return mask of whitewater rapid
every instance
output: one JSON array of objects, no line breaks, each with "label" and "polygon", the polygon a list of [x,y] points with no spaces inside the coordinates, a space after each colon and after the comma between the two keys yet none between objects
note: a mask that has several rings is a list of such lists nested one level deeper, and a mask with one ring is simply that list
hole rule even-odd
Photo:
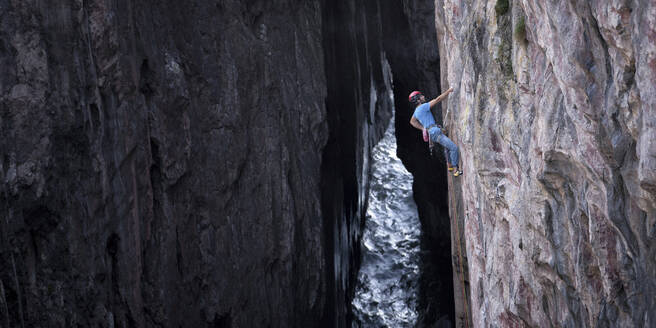
[{"label": "whitewater rapid", "polygon": [[354,298],[352,304],[355,317],[354,327],[413,327],[417,319],[416,311],[419,275],[419,248],[420,226],[416,205],[413,199],[412,188],[413,178],[396,155],[396,140],[394,131],[393,119],[383,138],[373,150],[373,159],[369,198],[365,227],[362,239],[362,261]]}]

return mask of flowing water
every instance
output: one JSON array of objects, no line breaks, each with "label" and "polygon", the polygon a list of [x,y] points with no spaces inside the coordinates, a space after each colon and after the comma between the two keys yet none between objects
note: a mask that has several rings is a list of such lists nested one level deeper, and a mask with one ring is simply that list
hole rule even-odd
[{"label": "flowing water", "polygon": [[394,131],[393,119],[383,138],[373,150],[373,164],[366,221],[362,241],[362,261],[352,305],[356,320],[355,327],[413,327],[417,319],[416,303],[419,274],[419,249],[420,223],[412,192],[412,184],[413,178],[396,156],[396,140]]}]

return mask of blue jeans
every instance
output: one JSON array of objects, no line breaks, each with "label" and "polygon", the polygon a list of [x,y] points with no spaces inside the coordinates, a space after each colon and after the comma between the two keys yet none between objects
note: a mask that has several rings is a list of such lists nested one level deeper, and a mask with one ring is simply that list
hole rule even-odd
[{"label": "blue jeans", "polygon": [[458,167],[459,159],[459,149],[457,145],[440,131],[442,130],[438,127],[434,127],[429,130],[431,140],[438,143],[444,147],[448,152],[448,156],[447,158],[450,164],[455,167]]}]

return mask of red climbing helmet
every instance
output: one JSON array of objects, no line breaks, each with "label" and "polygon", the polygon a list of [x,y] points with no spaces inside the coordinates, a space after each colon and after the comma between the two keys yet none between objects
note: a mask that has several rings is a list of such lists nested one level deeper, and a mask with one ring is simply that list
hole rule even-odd
[{"label": "red climbing helmet", "polygon": [[423,94],[419,91],[412,91],[414,92],[410,93],[409,98],[408,96],[409,102],[413,102],[414,98],[417,96],[421,95]]}]

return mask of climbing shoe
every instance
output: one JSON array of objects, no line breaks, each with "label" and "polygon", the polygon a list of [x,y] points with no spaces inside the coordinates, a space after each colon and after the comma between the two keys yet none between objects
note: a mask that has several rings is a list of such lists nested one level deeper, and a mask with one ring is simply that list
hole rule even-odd
[{"label": "climbing shoe", "polygon": [[447,162],[448,171],[453,171],[454,169],[454,168],[451,164]]},{"label": "climbing shoe", "polygon": [[453,175],[456,177],[457,177],[463,174],[462,170],[456,170]]},{"label": "climbing shoe", "polygon": [[454,168],[452,167],[448,167],[448,171],[454,171]]}]

